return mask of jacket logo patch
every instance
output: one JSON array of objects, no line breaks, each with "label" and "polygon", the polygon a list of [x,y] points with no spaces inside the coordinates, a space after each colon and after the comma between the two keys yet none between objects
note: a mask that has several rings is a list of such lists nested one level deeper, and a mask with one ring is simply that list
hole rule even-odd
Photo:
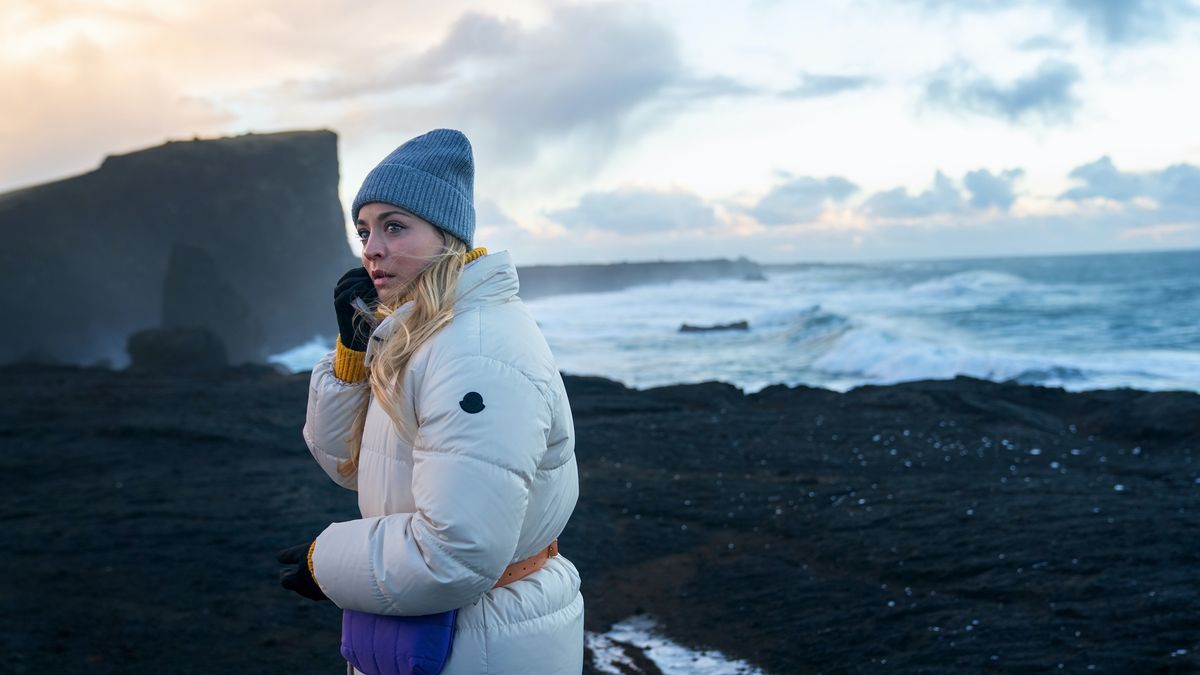
[{"label": "jacket logo patch", "polygon": [[459,403],[460,407],[466,412],[472,414],[478,413],[485,409],[482,397],[478,392],[468,392]]}]

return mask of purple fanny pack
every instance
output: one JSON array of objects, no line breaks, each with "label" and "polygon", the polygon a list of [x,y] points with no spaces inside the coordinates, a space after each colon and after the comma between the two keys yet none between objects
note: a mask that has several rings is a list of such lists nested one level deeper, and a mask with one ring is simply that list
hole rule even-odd
[{"label": "purple fanny pack", "polygon": [[354,667],[367,675],[437,675],[444,667],[450,652],[458,610],[422,616],[396,616],[372,614],[344,609],[342,623],[341,654]]}]

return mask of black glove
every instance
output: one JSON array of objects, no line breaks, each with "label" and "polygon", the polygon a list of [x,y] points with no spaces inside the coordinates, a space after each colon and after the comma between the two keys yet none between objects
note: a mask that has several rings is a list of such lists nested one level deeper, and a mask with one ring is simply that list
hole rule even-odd
[{"label": "black glove", "polygon": [[314,601],[320,601],[328,599],[315,581],[308,568],[307,555],[312,542],[307,542],[279,551],[277,555],[278,562],[287,566],[279,571],[280,585],[284,588],[295,592]]},{"label": "black glove", "polygon": [[378,302],[378,295],[371,278],[366,269],[362,267],[356,267],[343,275],[336,284],[334,292],[334,307],[337,318],[341,342],[345,347],[357,351],[366,351],[370,329],[358,314],[352,303],[355,298],[361,298],[371,308]]}]

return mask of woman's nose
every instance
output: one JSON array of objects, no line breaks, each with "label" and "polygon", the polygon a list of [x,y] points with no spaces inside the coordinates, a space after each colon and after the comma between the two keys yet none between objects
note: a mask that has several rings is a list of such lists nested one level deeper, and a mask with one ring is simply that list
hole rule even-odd
[{"label": "woman's nose", "polygon": [[364,244],[363,251],[363,256],[371,258],[377,258],[382,256],[384,248],[378,238],[372,232]]}]

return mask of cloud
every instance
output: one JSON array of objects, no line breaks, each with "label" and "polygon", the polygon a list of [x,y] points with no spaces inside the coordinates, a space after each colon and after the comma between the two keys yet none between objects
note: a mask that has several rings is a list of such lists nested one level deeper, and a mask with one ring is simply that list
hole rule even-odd
[{"label": "cloud", "polygon": [[997,210],[1006,213],[1015,201],[1014,183],[1025,173],[1019,167],[995,173],[982,168],[967,173],[963,178],[961,187],[952,179],[940,171],[936,173],[931,187],[917,194],[911,194],[903,187],[876,192],[851,206],[850,201],[859,191],[859,187],[848,179],[838,176],[824,178],[792,177],[772,189],[755,206],[741,209],[762,225],[784,225],[810,223],[817,220],[831,204],[848,204],[853,211],[869,219],[897,220],[927,218],[949,215],[966,215],[973,211]]},{"label": "cloud", "polygon": [[[375,0],[354,2],[354,11],[324,0],[208,0],[198,3],[96,2],[89,0],[18,0],[0,9],[0,108],[0,190],[96,167],[106,154],[131,151],[175,138],[240,133],[251,130],[327,127],[337,120],[327,105],[299,105],[278,95],[278,83],[327,71],[336,66],[381,60],[380,54],[401,53],[404,45],[448,24],[446,7]],[[385,26],[366,40],[357,38],[364,26]]]},{"label": "cloud", "polygon": [[375,95],[387,91],[407,87],[436,85],[458,76],[474,63],[503,57],[507,53],[519,48],[523,35],[519,22],[468,11],[457,19],[441,42],[413,58],[396,60],[386,58],[381,67],[363,72],[349,72],[298,84],[302,93],[313,99],[346,98]]},{"label": "cloud", "polygon": [[147,7],[123,6],[112,3],[98,3],[85,0],[17,0],[11,4],[16,5],[16,12],[7,13],[3,20],[11,23],[11,27],[23,30],[35,30],[48,24],[79,23],[81,19],[94,25],[119,26],[125,24],[140,24],[157,29],[163,28],[166,22]]},{"label": "cloud", "polygon": [[969,204],[972,208],[979,209],[997,208],[1001,211],[1007,211],[1015,201],[1013,183],[1025,173],[1020,168],[1003,171],[999,174],[994,175],[984,168],[969,172],[964,176],[963,183],[970,196]]},{"label": "cloud", "polygon": [[758,95],[762,93],[761,88],[751,86],[735,79],[725,76],[713,76],[709,77],[682,78],[666,93],[675,98],[696,100],[722,97]]},{"label": "cloud", "polygon": [[716,213],[696,195],[683,191],[663,191],[634,188],[625,188],[612,191],[587,193],[581,197],[577,205],[572,208],[550,212],[547,216],[570,229],[579,230],[597,230],[627,234],[638,234],[685,229],[700,231],[717,225]]},{"label": "cloud", "polygon": [[411,44],[423,44],[425,35],[442,30],[462,11],[452,6],[394,2],[390,0],[356,0],[350,12],[345,3],[320,0],[212,0],[168,3],[79,0],[24,0],[29,8],[11,27],[14,37],[0,48],[0,53],[19,51],[22,42],[38,56],[37,68],[53,68],[54,55],[42,51],[47,44],[58,44],[62,36],[84,37],[100,46],[112,62],[156,72],[178,88],[238,98],[258,88],[275,87],[282,81],[311,79],[328,71],[365,69],[362,64],[388,63],[398,55],[411,56]]},{"label": "cloud", "polygon": [[[679,257],[710,255],[713,248],[763,259],[807,258],[930,257],[935,246],[941,255],[1017,255],[1124,250],[1132,247],[1179,248],[1200,246],[1200,168],[1185,163],[1143,173],[1119,172],[1106,157],[1078,169],[1072,176],[1084,184],[1071,194],[1084,200],[1100,194],[1122,196],[1131,206],[1126,209],[1065,205],[1046,211],[1013,210],[1024,169],[977,169],[964,173],[961,181],[937,171],[930,185],[915,193],[899,188],[864,195],[850,180],[837,176],[821,178],[787,175],[752,207],[726,206],[732,212],[716,211],[694,193],[629,188],[585,194],[574,207],[546,214],[561,229],[558,241],[588,241],[587,254],[615,260],[652,256]],[[742,223],[766,226],[739,228]],[[844,208],[828,209],[835,202]]]},{"label": "cloud", "polygon": [[1080,79],[1079,69],[1069,63],[1048,59],[1040,65],[1036,71],[1007,84],[998,83],[962,63],[951,64],[939,70],[927,84],[925,95],[926,100],[950,109],[967,111],[999,117],[1014,123],[1039,118],[1046,122],[1068,122],[1079,103],[1072,90]]},{"label": "cloud", "polygon": [[1057,37],[1043,34],[1031,37],[1021,42],[1016,48],[1025,51],[1036,51],[1040,50],[1057,51],[1063,51],[1070,47],[1069,43]]},{"label": "cloud", "polygon": [[557,9],[546,25],[511,36],[515,47],[503,56],[481,64],[477,53],[465,52],[460,63],[465,74],[453,81],[442,111],[482,122],[524,142],[533,137],[564,133],[587,127],[608,127],[623,115],[686,77],[675,37],[667,29],[623,9],[600,6],[581,6]]},{"label": "cloud", "polygon": [[[27,8],[0,19],[13,35],[0,48],[0,157],[0,190],[95,167],[106,153],[128,151],[172,137],[237,133],[253,129],[329,127],[338,130],[343,183],[355,182],[392,146],[431,127],[458,127],[472,139],[478,163],[478,194],[504,196],[505,206],[523,214],[535,211],[538,198],[561,204],[562,197],[588,190],[586,182],[612,157],[696,105],[739,97],[769,94],[736,77],[688,66],[674,25],[640,3],[575,4],[556,7],[538,0],[523,0],[497,7],[481,2],[432,5],[375,0],[355,1],[353,10],[320,0],[213,0],[164,8],[154,4],[93,3],[86,0],[27,1]],[[76,35],[86,36],[87,55],[62,55]]]},{"label": "cloud", "polygon": [[161,143],[167,136],[178,136],[181,129],[189,130],[187,135],[220,133],[234,118],[230,113],[206,101],[182,95],[172,82],[148,69],[115,63],[106,51],[86,39],[74,39],[53,54],[53,69],[30,68],[18,63],[0,61],[0,153],[0,186],[25,184],[62,177],[67,172],[97,168],[105,153],[125,151]]},{"label": "cloud", "polygon": [[516,222],[505,212],[501,208],[494,199],[480,197],[476,203],[476,220],[478,225],[483,226],[509,226],[516,225]]},{"label": "cloud", "polygon": [[1133,44],[1170,36],[1183,21],[1197,16],[1197,9],[1191,0],[1053,0],[1049,3],[1038,0],[978,0],[970,3],[957,0],[920,0],[927,7],[959,11],[992,11],[1026,7],[1052,6],[1066,21],[1082,21],[1089,34],[1096,36],[1103,42],[1115,46]]},{"label": "cloud", "polygon": [[1077,167],[1070,172],[1069,177],[1083,183],[1080,187],[1073,188],[1063,193],[1060,198],[1075,201],[1080,201],[1091,198],[1101,197],[1121,202],[1128,202],[1137,197],[1145,194],[1150,190],[1146,176],[1118,171],[1109,156],[1104,156],[1096,161]]},{"label": "cloud", "polygon": [[782,93],[783,97],[796,98],[807,98],[826,97],[845,92],[864,88],[874,83],[874,79],[866,76],[852,75],[819,74],[802,72],[800,84],[793,88]]},{"label": "cloud", "polygon": [[458,17],[441,41],[420,53],[400,57],[373,70],[347,69],[335,75],[289,85],[286,95],[346,102],[358,109],[357,99],[369,99],[369,112],[351,116],[346,125],[371,132],[412,132],[433,126],[455,126],[464,130],[492,158],[511,164],[529,165],[543,151],[567,154],[573,167],[596,164],[620,145],[618,141],[648,129],[647,115],[672,116],[695,101],[755,93],[753,88],[730,78],[695,73],[684,64],[678,38],[668,27],[637,6],[618,4],[560,6],[552,9],[543,23],[531,25],[474,12]]},{"label": "cloud", "polygon": [[1061,0],[1062,8],[1082,18],[1091,32],[1100,36],[1107,42],[1113,44],[1134,43],[1167,36],[1181,20],[1195,16],[1196,10],[1189,0]]},{"label": "cloud", "polygon": [[874,193],[852,205],[849,200],[859,193],[859,187],[848,179],[838,176],[824,178],[792,177],[772,189],[755,205],[742,210],[762,225],[780,225],[809,223],[818,219],[831,204],[847,204],[850,210],[868,218],[891,220],[926,218],[948,215],[966,215],[973,211],[997,210],[1006,213],[1015,201],[1014,183],[1025,174],[1019,167],[995,173],[982,168],[967,173],[963,178],[961,187],[952,179],[940,171],[936,173],[931,187],[915,195],[900,187]]},{"label": "cloud", "polygon": [[963,196],[950,178],[939,171],[935,174],[933,187],[916,195],[909,195],[905,188],[898,188],[873,194],[864,202],[863,207],[868,214],[880,217],[894,219],[927,217],[948,214],[960,213],[965,210]]},{"label": "cloud", "polygon": [[1110,157],[1104,156],[1092,162],[1077,167],[1070,172],[1069,177],[1082,184],[1064,192],[1059,199],[1079,202],[1095,198],[1102,198],[1128,204],[1139,198],[1148,198],[1156,201],[1161,209],[1173,214],[1185,213],[1200,214],[1200,167],[1185,163],[1172,165],[1162,170],[1141,172],[1124,172],[1117,169]]},{"label": "cloud", "polygon": [[1200,213],[1200,167],[1184,163],[1173,165],[1162,171],[1156,176],[1157,190],[1157,197],[1164,205],[1192,210]]},{"label": "cloud", "polygon": [[859,190],[857,185],[841,177],[833,176],[822,179],[809,177],[794,177],[770,190],[756,205],[745,211],[763,225],[796,224],[815,220],[830,202],[842,202]]},{"label": "cloud", "polygon": [[1183,241],[1190,239],[1195,242],[1200,242],[1200,223],[1168,223],[1165,224],[1128,228],[1118,234],[1118,239],[1131,240],[1149,240],[1156,243],[1162,242]]}]

